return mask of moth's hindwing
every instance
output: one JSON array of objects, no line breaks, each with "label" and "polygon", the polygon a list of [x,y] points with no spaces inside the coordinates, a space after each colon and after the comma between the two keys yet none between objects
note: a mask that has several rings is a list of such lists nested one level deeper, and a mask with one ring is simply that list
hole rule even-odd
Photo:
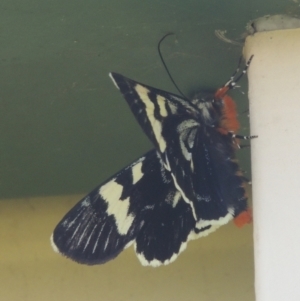
[{"label": "moth's hindwing", "polygon": [[179,253],[185,249],[186,243],[195,226],[195,222],[189,205],[184,202],[180,194],[175,188],[170,175],[164,168],[157,152],[154,149],[98,187],[80,201],[62,220],[55,229],[52,238],[53,248],[58,252],[80,263],[91,264],[98,264],[103,263],[115,257],[126,247],[134,243],[136,252],[142,264],[156,266],[169,263],[175,259]]}]

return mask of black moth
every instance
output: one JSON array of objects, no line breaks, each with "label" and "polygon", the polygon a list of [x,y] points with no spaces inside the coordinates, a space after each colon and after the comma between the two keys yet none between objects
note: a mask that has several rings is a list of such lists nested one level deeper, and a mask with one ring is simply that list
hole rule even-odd
[{"label": "black moth", "polygon": [[240,75],[236,76],[237,71],[227,83],[213,94],[199,94],[192,100],[136,82],[116,73],[111,73],[110,77],[123,95],[142,129],[154,145],[153,149],[89,193],[67,213],[56,227],[51,238],[54,250],[78,262],[91,265],[104,263],[114,258],[127,247],[134,243],[135,251],[142,265],[158,266],[171,263],[186,247],[188,241],[205,236],[233,219],[239,227],[250,221],[251,217],[247,207],[247,199],[244,187],[245,181],[235,157],[235,152],[238,147],[238,139],[251,138],[236,135],[239,126],[234,101],[227,93],[236,83],[246,71],[251,61],[251,57]]}]

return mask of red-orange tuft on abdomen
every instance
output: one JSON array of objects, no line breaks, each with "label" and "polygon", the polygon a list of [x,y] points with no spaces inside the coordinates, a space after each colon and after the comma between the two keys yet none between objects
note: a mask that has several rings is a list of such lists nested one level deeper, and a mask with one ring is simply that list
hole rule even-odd
[{"label": "red-orange tuft on abdomen", "polygon": [[238,227],[240,228],[241,227],[252,222],[252,213],[251,209],[247,209],[247,211],[245,211],[241,212],[238,216],[234,218],[234,224]]}]

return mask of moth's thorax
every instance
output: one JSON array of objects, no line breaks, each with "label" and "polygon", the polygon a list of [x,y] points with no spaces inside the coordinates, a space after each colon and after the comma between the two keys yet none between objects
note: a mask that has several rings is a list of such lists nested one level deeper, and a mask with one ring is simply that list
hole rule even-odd
[{"label": "moth's thorax", "polygon": [[235,132],[239,129],[239,123],[237,119],[237,115],[235,103],[233,99],[225,93],[228,91],[227,87],[223,87],[214,94],[210,93],[204,93],[198,94],[192,99],[192,103],[198,108],[199,112],[199,116],[203,124],[207,126],[219,128],[221,129],[222,133]]}]

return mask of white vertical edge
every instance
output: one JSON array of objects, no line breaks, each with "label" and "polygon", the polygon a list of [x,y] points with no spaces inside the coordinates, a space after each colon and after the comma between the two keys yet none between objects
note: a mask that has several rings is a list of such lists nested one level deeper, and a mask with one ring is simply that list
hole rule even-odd
[{"label": "white vertical edge", "polygon": [[249,84],[251,135],[258,134],[258,138],[252,141],[252,175],[254,230],[255,280],[256,301],[300,301],[300,295],[300,29],[287,30],[258,33],[247,38],[244,50],[246,60],[250,55],[254,55],[248,74]]}]

